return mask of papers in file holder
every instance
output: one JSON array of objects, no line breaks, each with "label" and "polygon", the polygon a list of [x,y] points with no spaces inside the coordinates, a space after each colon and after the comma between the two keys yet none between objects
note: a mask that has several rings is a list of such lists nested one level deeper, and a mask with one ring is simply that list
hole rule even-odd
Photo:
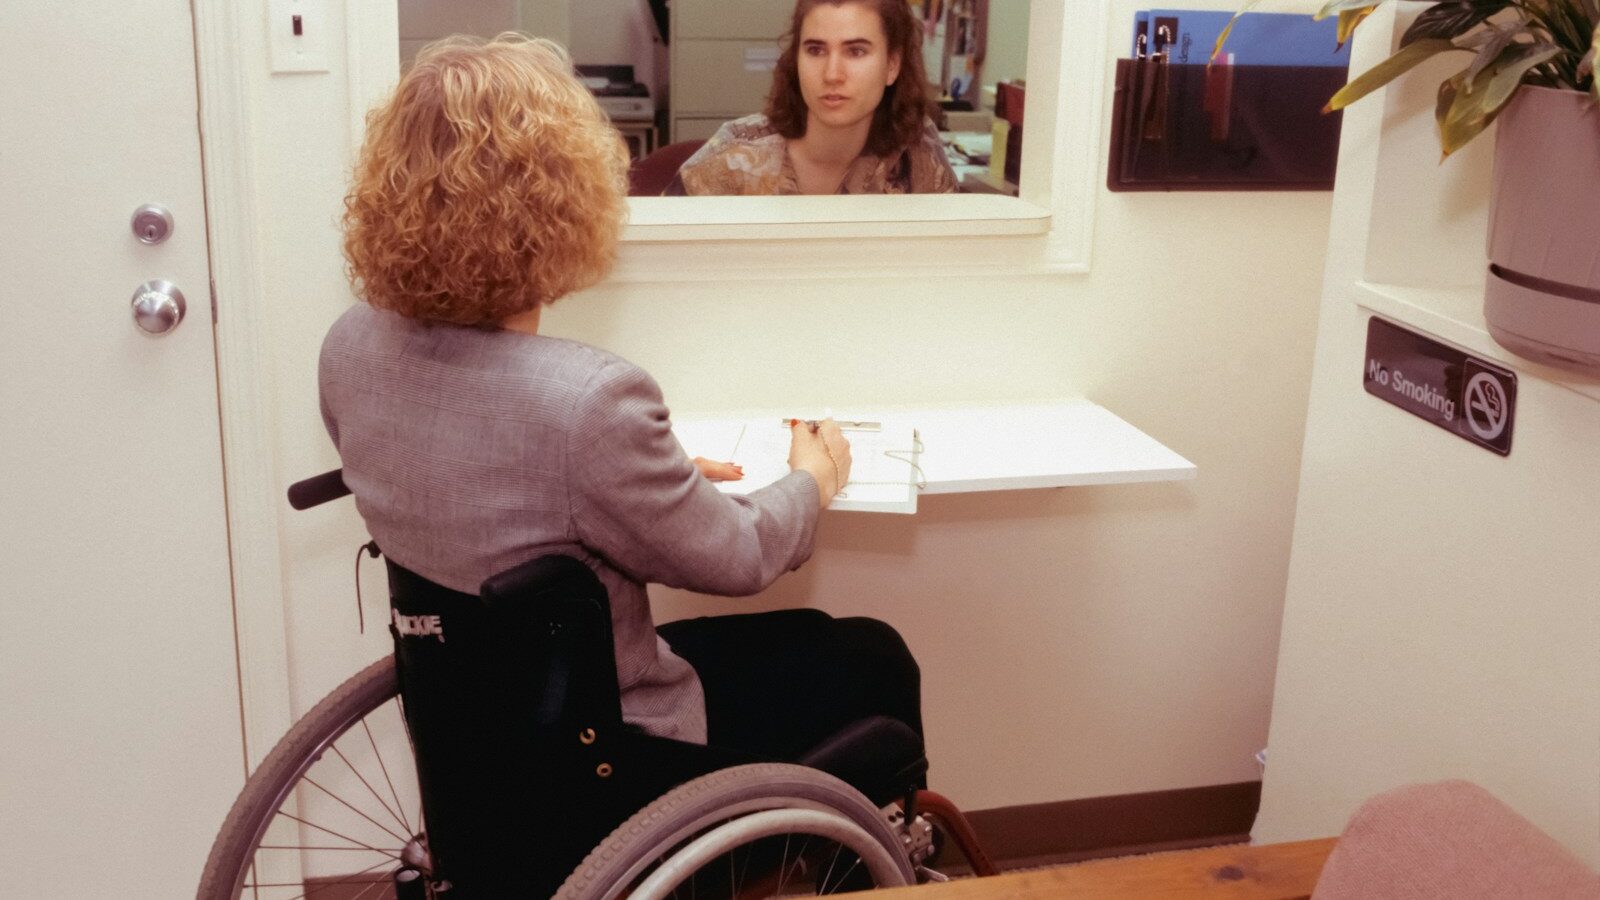
[{"label": "papers in file holder", "polygon": [[1112,191],[1233,190],[1331,190],[1334,181],[1342,113],[1321,114],[1321,107],[1346,81],[1345,69],[1335,66],[1241,65],[1179,65],[1162,56],[1117,60],[1107,184]]},{"label": "papers in file holder", "polygon": [[1152,9],[1134,13],[1134,38],[1130,54],[1132,58],[1164,54],[1170,64],[1204,64],[1209,60],[1223,29],[1231,29],[1220,62],[1242,65],[1323,66],[1348,68],[1350,45],[1339,43],[1337,23],[1332,17],[1318,20],[1311,15],[1251,12],[1236,16],[1231,12],[1220,10]]},{"label": "papers in file holder", "polygon": [[[847,429],[844,433],[850,444],[851,462],[850,480],[828,506],[831,510],[912,514],[917,510],[917,488],[920,478],[917,457],[922,447],[911,425],[884,420],[877,429]],[[779,416],[765,415],[746,418],[674,422],[674,432],[688,455],[742,465],[745,477],[737,481],[715,482],[720,491],[744,495],[772,483],[789,473],[788,457],[792,433]],[[877,416],[839,416],[835,418],[880,422]]]}]

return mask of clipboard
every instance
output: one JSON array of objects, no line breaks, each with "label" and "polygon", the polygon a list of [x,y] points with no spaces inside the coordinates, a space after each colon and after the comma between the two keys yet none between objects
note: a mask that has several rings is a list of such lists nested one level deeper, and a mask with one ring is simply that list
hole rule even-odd
[{"label": "clipboard", "polygon": [[[843,429],[851,448],[851,477],[827,508],[835,511],[915,514],[921,479],[918,457],[922,449],[920,438],[911,424],[869,415],[833,417],[842,425],[849,421],[854,427]],[[733,462],[743,467],[744,477],[738,481],[713,482],[723,493],[746,494],[775,482],[789,473],[788,458],[791,436],[787,417],[773,415],[718,419],[675,421],[672,430],[688,456]]]}]

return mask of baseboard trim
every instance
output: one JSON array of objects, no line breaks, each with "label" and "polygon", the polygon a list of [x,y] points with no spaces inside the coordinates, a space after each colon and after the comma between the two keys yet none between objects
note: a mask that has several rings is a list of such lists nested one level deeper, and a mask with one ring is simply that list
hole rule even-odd
[{"label": "baseboard trim", "polygon": [[[1238,783],[967,811],[968,818],[988,854],[1000,869],[1009,871],[1097,859],[1247,842],[1260,802],[1261,781]],[[313,896],[334,900],[371,894],[356,888],[371,888],[365,883],[348,888],[327,884],[338,879],[308,879],[305,886],[318,889]],[[947,845],[932,865],[947,874],[957,875],[966,872],[965,861]],[[384,887],[380,898],[393,898],[392,890]]]},{"label": "baseboard trim", "polygon": [[[968,818],[991,859],[1002,869],[1014,869],[1125,855],[1246,842],[1260,803],[1261,781],[1247,782],[995,808],[967,812]],[[947,859],[953,867],[960,867],[957,859]]]}]

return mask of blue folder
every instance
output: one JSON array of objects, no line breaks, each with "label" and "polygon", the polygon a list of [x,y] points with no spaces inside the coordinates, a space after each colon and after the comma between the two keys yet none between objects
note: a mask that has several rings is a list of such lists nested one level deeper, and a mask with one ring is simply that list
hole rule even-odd
[{"label": "blue folder", "polygon": [[[1337,47],[1337,21],[1334,16],[1318,21],[1307,15],[1271,13],[1245,13],[1235,24],[1222,52],[1233,55],[1234,65],[1285,65],[1349,67],[1349,46]],[[1203,64],[1208,61],[1218,36],[1232,17],[1231,12],[1167,9],[1155,9],[1135,13],[1135,51],[1139,44],[1139,29],[1144,28],[1145,42],[1150,54],[1166,51],[1169,62],[1176,64]]]}]

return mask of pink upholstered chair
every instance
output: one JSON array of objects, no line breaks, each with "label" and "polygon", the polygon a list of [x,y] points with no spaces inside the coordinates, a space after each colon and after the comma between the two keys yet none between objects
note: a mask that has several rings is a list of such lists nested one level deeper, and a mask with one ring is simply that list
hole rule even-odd
[{"label": "pink upholstered chair", "polygon": [[1543,900],[1600,900],[1600,877],[1560,844],[1478,785],[1457,780],[1403,787],[1377,795],[1358,808],[1328,858],[1311,900]]}]

